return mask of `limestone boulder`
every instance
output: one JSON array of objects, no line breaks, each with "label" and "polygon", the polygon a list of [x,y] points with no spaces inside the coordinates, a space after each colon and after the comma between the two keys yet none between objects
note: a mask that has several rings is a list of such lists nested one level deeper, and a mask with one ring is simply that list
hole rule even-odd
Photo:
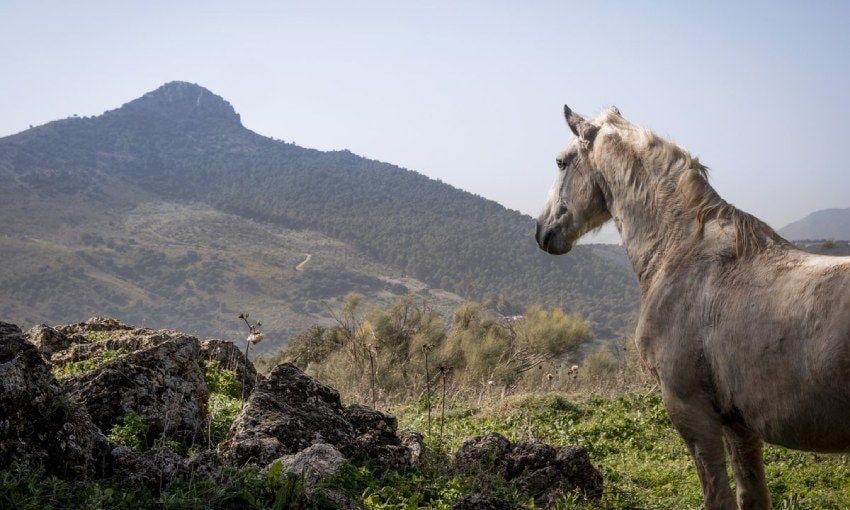
[{"label": "limestone boulder", "polygon": [[106,438],[92,421],[85,407],[68,397],[54,378],[35,345],[27,341],[17,326],[0,321],[0,468],[5,468],[14,462],[43,467],[50,473],[70,478],[84,478],[104,472],[108,454],[108,443]]}]

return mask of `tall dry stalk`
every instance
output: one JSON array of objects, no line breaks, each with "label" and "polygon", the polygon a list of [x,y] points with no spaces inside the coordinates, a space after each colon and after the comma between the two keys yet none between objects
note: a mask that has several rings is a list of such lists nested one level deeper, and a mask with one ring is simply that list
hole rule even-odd
[{"label": "tall dry stalk", "polygon": [[441,408],[440,427],[439,440],[438,442],[442,448],[442,446],[444,427],[445,415],[447,380],[448,369],[444,365],[440,365],[439,370],[442,380],[442,393]]},{"label": "tall dry stalk", "polygon": [[430,438],[432,432],[431,425],[431,386],[429,364],[429,360],[428,356],[432,348],[430,344],[426,344],[421,348],[423,349],[425,369],[426,381],[426,395],[427,417],[428,434]]},{"label": "tall dry stalk", "polygon": [[376,377],[375,368],[375,363],[374,356],[372,348],[368,348],[368,353],[370,365],[370,386],[371,400],[372,408],[376,409],[376,386],[375,381]]}]

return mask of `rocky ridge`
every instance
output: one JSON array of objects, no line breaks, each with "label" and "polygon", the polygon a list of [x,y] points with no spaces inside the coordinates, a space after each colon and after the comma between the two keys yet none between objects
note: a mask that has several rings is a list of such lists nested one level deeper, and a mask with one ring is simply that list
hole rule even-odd
[{"label": "rocky ridge", "polygon": [[[229,470],[250,466],[301,476],[309,488],[336,472],[346,461],[383,470],[403,471],[421,468],[428,457],[423,436],[414,430],[397,431],[397,419],[361,404],[342,405],[339,393],[288,364],[277,365],[266,377],[259,374],[232,342],[201,339],[175,331],[131,327],[116,320],[96,317],[81,323],[53,327],[40,325],[24,333],[15,325],[0,322],[0,470],[18,464],[42,467],[49,473],[72,480],[118,476],[135,486],[159,491],[177,479],[202,476],[216,481]],[[511,480],[544,507],[564,492],[579,491],[592,499],[601,493],[602,479],[580,447],[555,448],[535,441],[514,444],[495,433],[467,440],[457,453],[453,469],[462,475],[480,476],[482,472]],[[232,371],[246,399],[220,444],[211,444],[208,371],[222,369]],[[126,422],[130,415],[144,432],[144,448],[132,447],[113,438],[112,432]],[[315,491],[341,508],[358,508],[357,504],[343,494],[317,486]],[[494,499],[485,493],[458,499],[458,508],[484,508]]]}]

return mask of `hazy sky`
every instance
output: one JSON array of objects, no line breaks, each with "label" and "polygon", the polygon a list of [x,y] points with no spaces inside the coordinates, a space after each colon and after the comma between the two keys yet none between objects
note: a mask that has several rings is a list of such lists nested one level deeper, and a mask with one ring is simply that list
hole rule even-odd
[{"label": "hazy sky", "polygon": [[567,140],[562,104],[591,115],[614,103],[630,121],[647,126],[685,146],[711,168],[713,182],[725,199],[779,227],[821,207],[850,207],[850,2],[770,2],[748,5],[719,2],[689,7],[682,2],[418,2],[153,2],[21,2],[0,1],[0,137],[71,114],[93,115],[118,106],[172,79],[196,82],[231,101],[249,129],[308,147],[342,149],[407,167],[536,216],[555,173],[554,155]]}]

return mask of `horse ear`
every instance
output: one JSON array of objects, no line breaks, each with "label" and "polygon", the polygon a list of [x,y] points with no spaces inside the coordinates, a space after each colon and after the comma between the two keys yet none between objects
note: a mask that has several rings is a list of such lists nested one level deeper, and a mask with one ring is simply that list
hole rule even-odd
[{"label": "horse ear", "polygon": [[566,105],[564,105],[564,114],[568,125],[574,134],[581,139],[587,142],[592,142],[596,135],[599,128],[586,120],[578,114],[574,112]]}]

